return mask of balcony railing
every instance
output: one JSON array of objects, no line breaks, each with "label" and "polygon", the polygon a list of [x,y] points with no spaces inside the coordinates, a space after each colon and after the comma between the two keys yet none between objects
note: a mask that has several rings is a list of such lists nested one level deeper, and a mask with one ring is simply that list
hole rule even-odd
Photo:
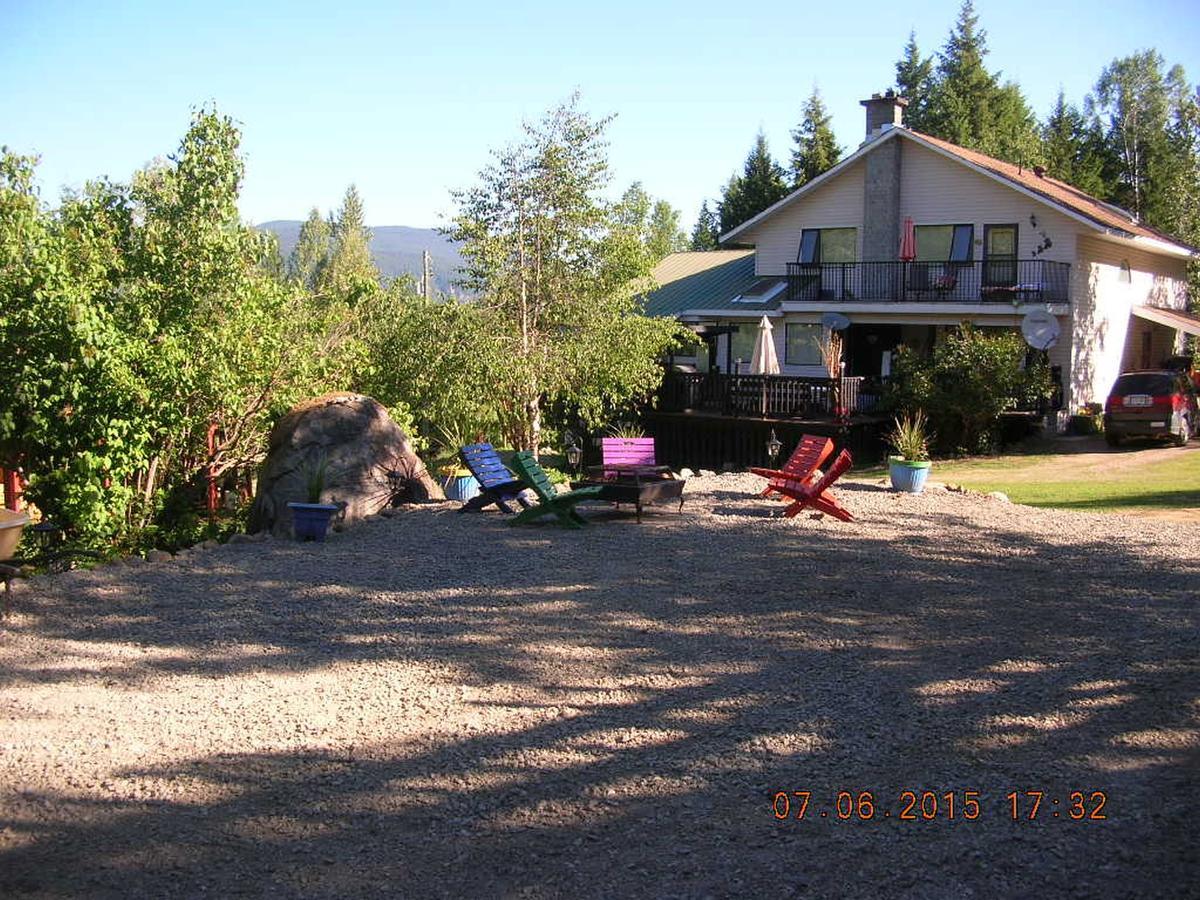
[{"label": "balcony railing", "polygon": [[838,301],[879,301],[902,302],[925,301],[961,303],[1068,303],[1070,264],[1045,260],[987,260],[963,263],[945,262],[901,262],[897,261],[811,264],[787,263],[788,301],[795,302]]},{"label": "balcony railing", "polygon": [[870,410],[877,401],[880,387],[877,379],[850,377],[839,379],[792,376],[735,375],[720,373],[698,373],[666,372],[659,394],[659,410],[666,412],[705,412],[722,415],[772,418],[835,419]]}]

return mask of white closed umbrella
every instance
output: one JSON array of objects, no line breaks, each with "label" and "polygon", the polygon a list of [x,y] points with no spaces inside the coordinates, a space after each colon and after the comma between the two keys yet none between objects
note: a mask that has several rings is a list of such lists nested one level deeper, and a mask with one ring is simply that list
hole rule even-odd
[{"label": "white closed umbrella", "polygon": [[777,375],[781,372],[773,337],[773,328],[768,317],[764,314],[760,321],[751,361],[751,374],[760,375]]}]

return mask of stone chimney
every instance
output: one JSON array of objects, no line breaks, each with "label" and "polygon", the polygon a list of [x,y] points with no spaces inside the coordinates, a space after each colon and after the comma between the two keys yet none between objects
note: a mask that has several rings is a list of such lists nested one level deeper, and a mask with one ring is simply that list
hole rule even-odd
[{"label": "stone chimney", "polygon": [[903,110],[908,106],[908,100],[897,95],[890,89],[883,94],[875,93],[871,98],[859,101],[866,109],[866,142],[878,137],[888,128],[903,125]]}]

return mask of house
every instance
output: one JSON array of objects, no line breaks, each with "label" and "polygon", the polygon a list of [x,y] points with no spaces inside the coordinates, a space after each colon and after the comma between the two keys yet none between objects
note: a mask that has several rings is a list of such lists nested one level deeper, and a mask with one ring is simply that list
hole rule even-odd
[{"label": "house", "polygon": [[[819,348],[827,327],[842,327],[846,376],[887,376],[896,346],[929,348],[943,331],[967,320],[982,328],[1021,328],[1047,344],[1050,362],[1062,388],[1064,413],[1088,402],[1102,402],[1120,371],[1155,366],[1181,349],[1184,334],[1200,335],[1200,319],[1187,311],[1186,266],[1197,250],[1138,222],[1130,213],[1086,195],[1041,169],[1013,165],[906,128],[902,120],[906,100],[890,93],[866,99],[866,140],[835,167],[720,238],[724,250],[670,255],[655,270],[660,287],[647,298],[648,314],[675,316],[694,327],[708,347],[689,363],[704,371],[746,371],[757,326],[764,313],[772,321],[782,375],[828,378]],[[906,255],[900,259],[902,239],[911,228]]]}]

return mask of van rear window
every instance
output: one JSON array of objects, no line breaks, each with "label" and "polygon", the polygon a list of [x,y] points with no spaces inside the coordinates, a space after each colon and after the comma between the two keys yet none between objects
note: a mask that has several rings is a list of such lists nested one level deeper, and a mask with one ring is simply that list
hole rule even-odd
[{"label": "van rear window", "polygon": [[1174,387],[1172,378],[1167,375],[1156,373],[1139,373],[1119,376],[1111,392],[1115,396],[1123,396],[1133,394],[1164,395],[1173,393]]}]

